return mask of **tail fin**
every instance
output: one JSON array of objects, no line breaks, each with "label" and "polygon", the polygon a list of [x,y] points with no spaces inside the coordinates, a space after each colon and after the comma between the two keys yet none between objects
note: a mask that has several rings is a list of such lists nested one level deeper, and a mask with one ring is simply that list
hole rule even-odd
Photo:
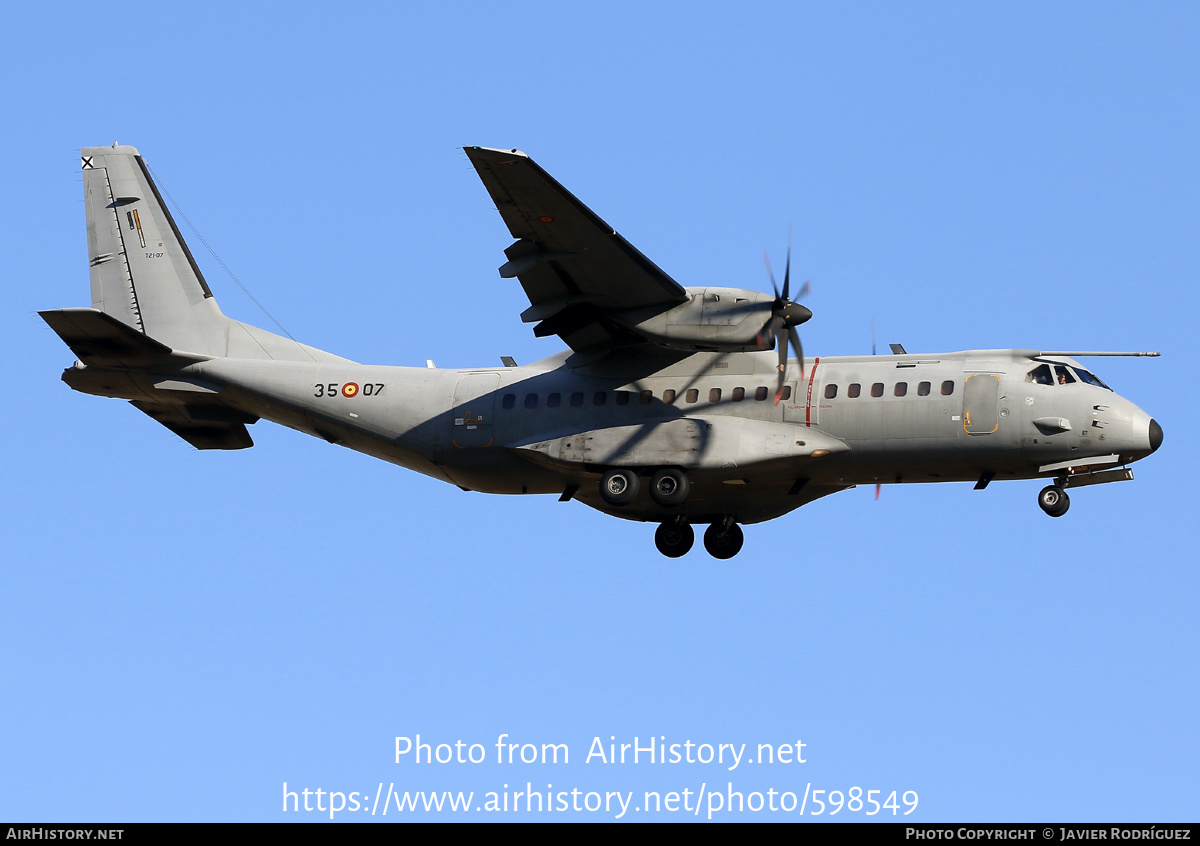
[{"label": "tail fin", "polygon": [[81,149],[84,184],[93,307],[172,348],[204,354],[224,355],[226,321],[166,206],[140,154],[133,146],[91,147]]}]

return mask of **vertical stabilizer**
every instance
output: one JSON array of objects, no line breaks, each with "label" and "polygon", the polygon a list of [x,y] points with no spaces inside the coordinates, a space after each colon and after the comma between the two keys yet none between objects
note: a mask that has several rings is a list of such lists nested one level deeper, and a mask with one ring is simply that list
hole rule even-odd
[{"label": "vertical stabilizer", "polygon": [[89,257],[93,307],[172,348],[205,354],[224,354],[227,323],[159,193],[140,154],[133,146],[83,147],[81,152],[85,191]]}]

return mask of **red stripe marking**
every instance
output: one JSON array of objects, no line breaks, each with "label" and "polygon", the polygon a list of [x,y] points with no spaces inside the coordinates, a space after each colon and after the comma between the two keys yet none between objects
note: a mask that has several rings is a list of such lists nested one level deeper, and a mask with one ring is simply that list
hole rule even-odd
[{"label": "red stripe marking", "polygon": [[806,411],[806,427],[811,427],[811,405],[813,385],[815,378],[815,374],[820,358],[818,357],[814,359],[812,367],[810,371],[810,377],[807,390]]}]

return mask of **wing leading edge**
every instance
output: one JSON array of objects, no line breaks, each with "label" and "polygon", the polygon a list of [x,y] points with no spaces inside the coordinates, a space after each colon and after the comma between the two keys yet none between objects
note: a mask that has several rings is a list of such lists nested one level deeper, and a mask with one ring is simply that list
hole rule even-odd
[{"label": "wing leading edge", "polygon": [[534,332],[537,336],[559,335],[573,350],[583,351],[645,342],[626,327],[608,319],[609,315],[633,309],[671,308],[689,300],[686,290],[613,229],[525,154],[515,150],[468,147],[464,148],[516,242],[504,251],[509,260],[499,269],[502,278],[518,277],[532,305],[522,313],[522,321],[539,323]]}]

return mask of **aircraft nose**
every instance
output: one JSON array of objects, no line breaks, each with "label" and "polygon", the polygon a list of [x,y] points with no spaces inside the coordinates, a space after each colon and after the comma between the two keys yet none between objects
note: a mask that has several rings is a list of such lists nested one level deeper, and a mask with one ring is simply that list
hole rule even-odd
[{"label": "aircraft nose", "polygon": [[1161,446],[1163,439],[1163,432],[1162,428],[1155,419],[1151,419],[1149,425],[1149,440],[1152,453]]}]

